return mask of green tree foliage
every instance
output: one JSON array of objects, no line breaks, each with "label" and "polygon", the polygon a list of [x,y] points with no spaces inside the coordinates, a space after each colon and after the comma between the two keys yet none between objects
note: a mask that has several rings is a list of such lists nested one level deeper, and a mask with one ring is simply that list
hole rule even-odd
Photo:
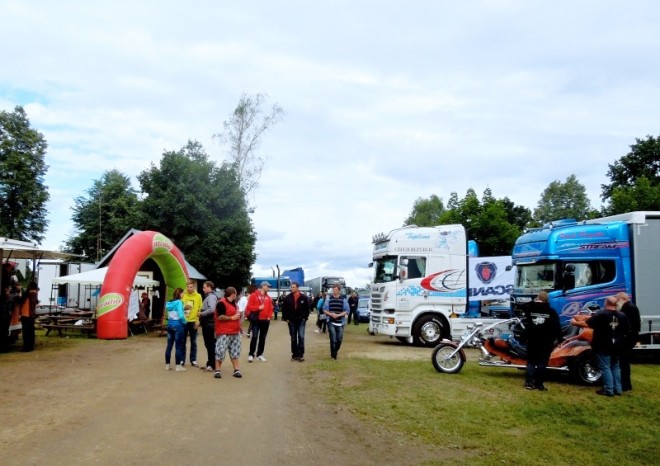
[{"label": "green tree foliage", "polygon": [[18,105],[13,112],[0,111],[0,235],[24,241],[42,241],[48,225],[46,205],[50,195],[43,181],[48,168],[45,163],[46,141],[43,135],[31,127],[24,109]]},{"label": "green tree foliage", "polygon": [[267,114],[262,107],[267,96],[260,94],[252,95],[242,94],[238,104],[228,121],[223,122],[223,132],[214,135],[221,143],[229,145],[229,154],[231,162],[236,171],[241,188],[246,196],[258,183],[265,163],[263,158],[258,155],[257,151],[264,133],[283,118],[284,112],[282,108],[275,103]]},{"label": "green tree foliage", "polygon": [[442,200],[436,195],[432,195],[427,199],[419,198],[414,202],[412,210],[408,218],[404,221],[404,225],[431,226],[438,225],[441,217],[445,210]]},{"label": "green tree foliage", "polygon": [[586,188],[577,179],[575,175],[570,175],[564,183],[558,180],[552,181],[543,192],[534,213],[534,220],[541,224],[560,219],[573,218],[579,221],[593,217],[594,214],[590,206],[590,202],[586,194]]},{"label": "green tree foliage", "polygon": [[447,208],[443,208],[441,199],[434,194],[427,199],[418,198],[415,202],[411,213],[404,224],[415,224],[419,226],[431,226],[445,224],[462,224],[466,228],[468,239],[474,239],[479,245],[481,255],[487,256],[494,255],[509,255],[517,238],[521,234],[522,230],[531,219],[531,212],[524,207],[515,205],[508,198],[496,199],[490,189],[485,189],[481,201],[473,189],[468,189],[464,198],[460,199],[456,192],[452,192],[447,203]]},{"label": "green tree foliage", "polygon": [[469,239],[475,240],[479,246],[481,255],[485,256],[498,255],[509,255],[517,238],[522,232],[522,227],[510,222],[510,217],[517,215],[519,219],[529,218],[532,214],[527,209],[521,206],[515,206],[508,198],[496,199],[489,188],[485,190],[480,201],[475,191],[470,188],[463,199],[459,199],[457,193],[452,193],[451,198],[452,207],[447,210],[440,220],[442,224],[460,223],[465,226]]},{"label": "green tree foliage", "polygon": [[249,282],[251,266],[255,259],[254,249],[256,237],[248,212],[245,199],[234,165],[227,164],[217,167],[208,157],[202,145],[195,141],[190,141],[181,150],[165,152],[158,167],[153,165],[138,176],[145,198],[142,205],[145,227],[159,231],[172,239],[185,255],[187,260],[201,272],[220,286],[232,286],[241,287]]},{"label": "green tree foliage", "polygon": [[656,138],[649,135],[644,140],[636,139],[636,143],[630,146],[630,152],[609,166],[607,175],[611,182],[602,186],[602,200],[608,203],[603,209],[603,215],[611,215],[636,210],[660,210],[660,137]]},{"label": "green tree foliage", "polygon": [[92,259],[98,261],[132,228],[141,229],[140,201],[136,191],[131,185],[130,178],[117,170],[105,171],[100,180],[95,180],[84,196],[80,196],[74,199],[72,219],[77,232],[66,241],[66,250],[78,254],[83,254]]}]

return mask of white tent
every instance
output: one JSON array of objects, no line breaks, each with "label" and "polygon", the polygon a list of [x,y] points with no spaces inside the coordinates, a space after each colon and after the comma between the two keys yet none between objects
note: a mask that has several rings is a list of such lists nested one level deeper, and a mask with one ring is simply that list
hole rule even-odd
[{"label": "white tent", "polygon": [[[103,267],[76,274],[54,278],[52,281],[55,284],[65,284],[100,285],[104,282],[108,267]],[[134,282],[134,286],[159,286],[159,282],[145,277],[136,276]]]}]

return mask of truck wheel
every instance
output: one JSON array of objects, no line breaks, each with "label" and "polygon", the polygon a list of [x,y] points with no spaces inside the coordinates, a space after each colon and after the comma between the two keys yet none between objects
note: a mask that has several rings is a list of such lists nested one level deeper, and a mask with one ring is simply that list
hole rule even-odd
[{"label": "truck wheel", "polygon": [[601,373],[594,360],[592,352],[590,350],[586,350],[577,357],[571,368],[571,373],[576,382],[587,385],[595,385],[601,380]]},{"label": "truck wheel", "polygon": [[413,333],[414,341],[421,345],[421,346],[432,347],[436,346],[442,340],[444,335],[445,327],[442,322],[437,316],[431,315],[427,315],[418,319],[413,328]]},{"label": "truck wheel", "polygon": [[458,373],[462,368],[465,361],[462,352],[458,351],[450,357],[450,355],[456,350],[455,346],[448,344],[440,344],[433,350],[432,357],[432,362],[436,371],[443,373]]}]

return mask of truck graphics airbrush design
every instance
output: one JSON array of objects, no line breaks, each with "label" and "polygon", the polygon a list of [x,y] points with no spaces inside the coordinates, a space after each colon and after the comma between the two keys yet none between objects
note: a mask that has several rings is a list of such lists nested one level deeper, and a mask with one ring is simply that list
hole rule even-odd
[{"label": "truck graphics airbrush design", "polygon": [[551,305],[560,315],[563,325],[567,325],[574,314],[602,307],[606,297],[621,291],[627,292],[640,309],[642,321],[639,349],[660,349],[660,304],[656,272],[660,263],[660,212],[650,212],[634,212],[581,222],[573,220],[561,220],[527,232],[517,239],[513,250],[512,261],[516,266],[515,282],[511,299],[514,310],[522,304],[531,300],[541,290],[548,291]]},{"label": "truck graphics airbrush design", "polygon": [[[473,243],[468,245],[465,228],[461,225],[445,225],[433,227],[419,227],[413,225],[393,230],[388,235],[380,234],[373,237],[374,280],[371,289],[371,311],[370,332],[395,337],[403,342],[434,346],[444,338],[459,337],[468,325],[475,322],[475,317],[493,322],[498,319],[480,314],[478,302],[476,312],[469,312],[469,294],[475,294],[474,300],[508,298],[512,287],[513,274],[500,282],[510,264],[510,258],[475,258],[472,268],[481,281],[475,278],[474,282],[480,286],[470,286],[469,254],[476,255],[476,247]],[[488,259],[505,260],[504,264],[497,265],[496,261]]]}]

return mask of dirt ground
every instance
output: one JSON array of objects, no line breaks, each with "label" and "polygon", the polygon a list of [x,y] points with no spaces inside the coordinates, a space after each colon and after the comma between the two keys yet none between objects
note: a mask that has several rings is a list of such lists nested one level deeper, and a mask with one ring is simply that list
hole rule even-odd
[{"label": "dirt ground", "polygon": [[[344,465],[413,465],[442,457],[444,453],[422,445],[407,444],[403,446],[383,427],[362,423],[349,412],[325,403],[323,397],[315,393],[302,367],[329,356],[327,335],[313,333],[315,326],[310,322],[307,327],[307,362],[290,362],[288,329],[285,323],[273,320],[266,345],[267,362],[247,363],[248,338],[244,338],[241,360],[243,379],[232,378],[228,359],[221,379],[214,379],[211,374],[192,368],[185,372],[164,371],[165,338],[149,334],[118,341],[89,340],[59,351],[38,351],[27,353],[0,354],[0,456],[3,465],[141,464]],[[345,358],[367,356],[377,358],[429,358],[429,349],[406,347],[379,337],[380,345],[365,332],[345,337],[338,365]],[[199,354],[204,354],[202,335],[198,337]],[[44,341],[61,337],[41,337]]]}]

